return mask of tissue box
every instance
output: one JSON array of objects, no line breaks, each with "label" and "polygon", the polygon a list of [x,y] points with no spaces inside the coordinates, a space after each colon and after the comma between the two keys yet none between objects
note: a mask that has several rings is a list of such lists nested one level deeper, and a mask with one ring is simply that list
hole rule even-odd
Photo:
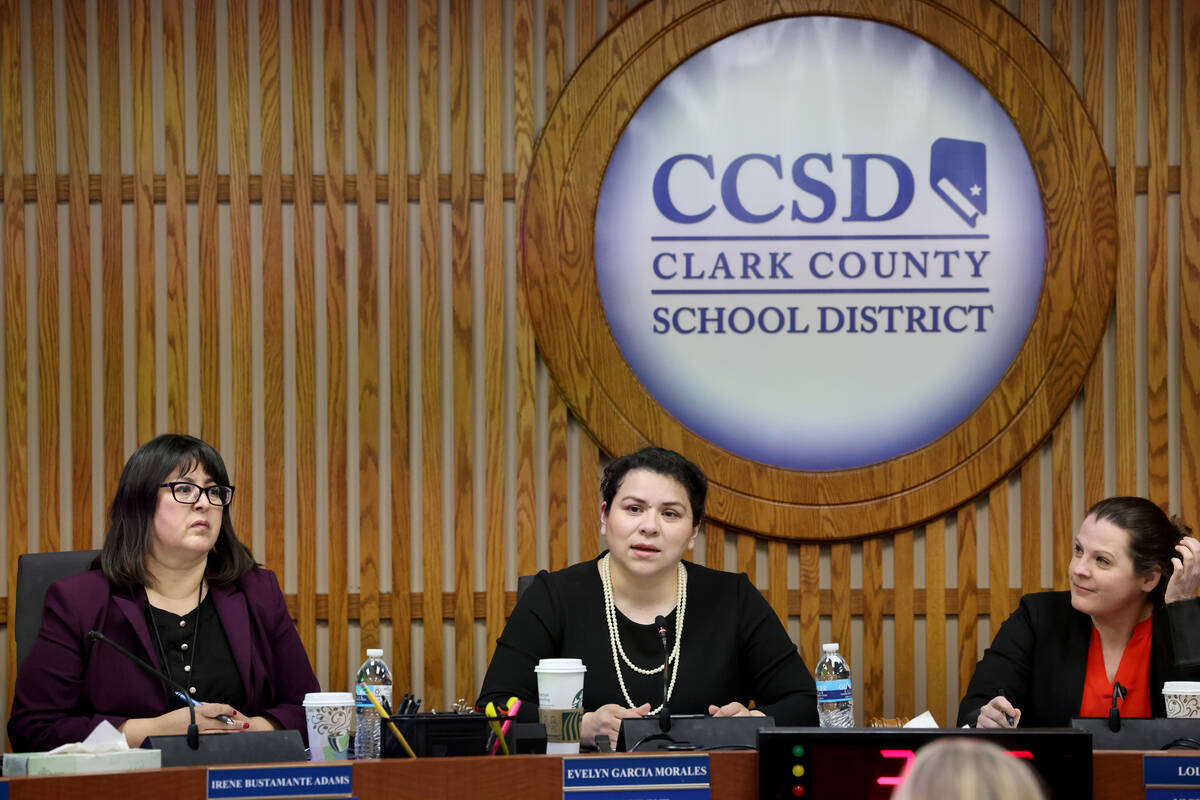
[{"label": "tissue box", "polygon": [[20,753],[3,755],[3,776],[13,776],[47,774],[63,774],[120,771],[142,769],[156,769],[161,767],[161,754],[159,750],[139,748],[116,752],[98,754],[68,753],[51,755],[44,753]]}]

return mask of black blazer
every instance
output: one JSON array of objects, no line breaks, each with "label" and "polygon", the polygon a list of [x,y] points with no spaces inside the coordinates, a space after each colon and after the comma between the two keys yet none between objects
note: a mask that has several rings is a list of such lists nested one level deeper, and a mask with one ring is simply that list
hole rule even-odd
[{"label": "black blazer", "polygon": [[[1019,606],[1003,624],[977,666],[959,708],[957,725],[974,725],[981,707],[1003,690],[1010,702],[1021,711],[1021,727],[1067,727],[1072,717],[1079,717],[1092,628],[1091,617],[1073,609],[1068,591],[1034,593],[1023,596]],[[1157,608],[1153,622],[1150,671],[1150,708],[1153,717],[1166,717],[1161,685],[1168,680],[1200,680],[1200,599],[1190,599]]]}]

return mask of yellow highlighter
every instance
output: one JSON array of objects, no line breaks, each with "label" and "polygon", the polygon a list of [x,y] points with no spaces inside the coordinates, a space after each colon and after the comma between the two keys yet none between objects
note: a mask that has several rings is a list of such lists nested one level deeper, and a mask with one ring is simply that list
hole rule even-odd
[{"label": "yellow highlighter", "polygon": [[364,684],[359,684],[369,699],[376,708],[381,720],[386,720],[393,734],[411,758],[417,757],[407,741],[369,687]]},{"label": "yellow highlighter", "polygon": [[506,756],[510,754],[501,725],[498,719],[498,714],[493,702],[488,702],[485,709],[489,724],[497,737],[501,748]]}]

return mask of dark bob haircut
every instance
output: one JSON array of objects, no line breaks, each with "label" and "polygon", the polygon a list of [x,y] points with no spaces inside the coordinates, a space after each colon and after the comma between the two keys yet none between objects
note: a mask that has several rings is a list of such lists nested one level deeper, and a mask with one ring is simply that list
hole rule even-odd
[{"label": "dark bob haircut", "polygon": [[1136,497],[1114,497],[1097,502],[1088,512],[1087,516],[1093,516],[1100,521],[1107,521],[1127,532],[1129,539],[1128,549],[1136,574],[1147,575],[1153,572],[1156,567],[1161,569],[1161,578],[1150,594],[1150,599],[1156,606],[1162,604],[1167,585],[1173,573],[1172,557],[1176,556],[1175,546],[1192,531],[1177,518],[1171,518],[1158,506],[1147,499]]},{"label": "dark bob haircut", "polygon": [[[109,512],[109,527],[100,557],[100,567],[110,582],[122,586],[146,586],[150,578],[145,563],[149,550],[160,487],[174,473],[185,474],[200,466],[217,485],[229,485],[228,473],[222,458],[211,446],[194,437],[176,434],[163,434],[144,444],[131,455],[123,470]],[[235,537],[228,504],[222,510],[222,522],[218,537],[208,557],[207,578],[214,585],[231,585],[256,566],[252,552]]]},{"label": "dark bob haircut", "polygon": [[633,470],[644,470],[672,478],[680,483],[687,493],[693,518],[693,526],[699,526],[703,520],[707,490],[707,480],[702,470],[695,464],[676,452],[658,447],[648,447],[615,459],[605,468],[600,485],[601,497],[606,507],[610,507],[615,496],[627,473]]}]

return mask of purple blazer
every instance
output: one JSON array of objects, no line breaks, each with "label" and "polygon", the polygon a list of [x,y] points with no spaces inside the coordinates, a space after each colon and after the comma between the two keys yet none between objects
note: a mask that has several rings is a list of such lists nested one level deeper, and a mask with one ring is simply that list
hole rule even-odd
[{"label": "purple blazer", "polygon": [[[88,630],[97,630],[161,670],[161,664],[146,621],[146,595],[143,588],[114,587],[99,570],[91,570],[52,583],[46,595],[41,630],[17,676],[8,731],[13,751],[41,751],[85,738],[102,719],[118,727],[128,719],[156,717],[168,711],[168,692],[162,683],[135,666],[109,645],[87,639]],[[303,696],[320,689],[273,572],[256,567],[233,586],[210,586],[210,593],[240,673],[247,699],[240,711],[247,716],[268,715],[285,727],[306,733]]]}]

